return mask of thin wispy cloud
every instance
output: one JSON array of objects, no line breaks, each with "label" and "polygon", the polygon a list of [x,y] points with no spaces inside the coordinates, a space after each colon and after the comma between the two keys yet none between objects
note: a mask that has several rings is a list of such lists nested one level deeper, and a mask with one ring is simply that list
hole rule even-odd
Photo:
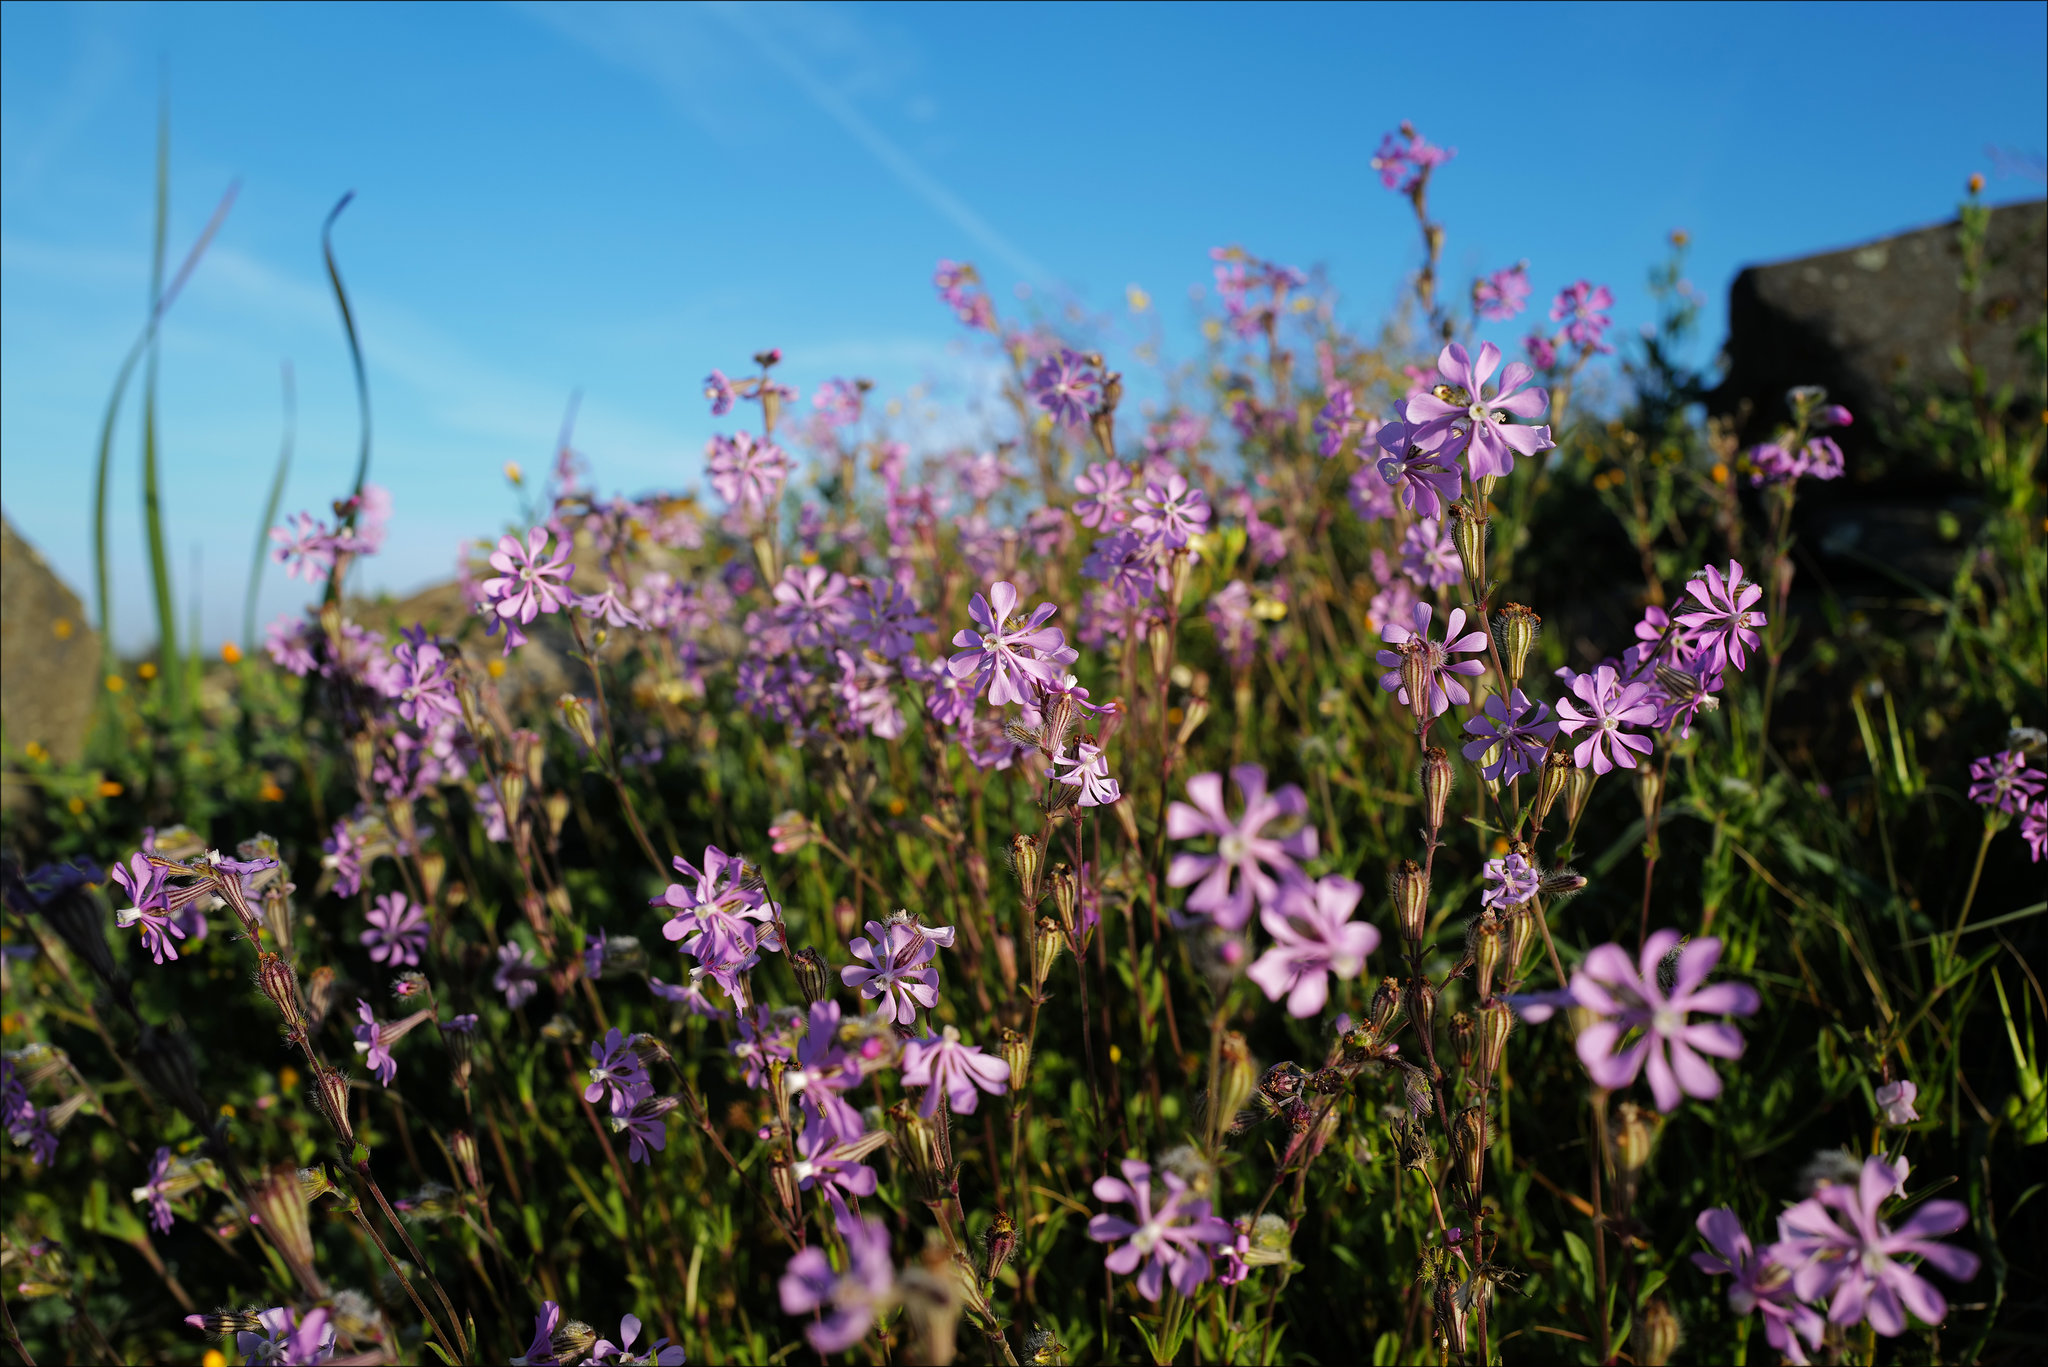
[{"label": "thin wispy cloud", "polygon": [[[1052,279],[1052,273],[942,182],[877,125],[832,82],[823,77],[751,6],[720,3],[701,6],[665,7],[532,4],[523,8],[596,54],[655,81],[673,101],[721,141],[730,141],[733,119],[712,95],[711,86],[721,80],[714,31],[701,20],[708,15],[796,88],[799,93],[880,164],[891,178],[1016,276],[1038,283]],[[859,31],[850,14],[832,9],[833,33],[858,43]]]},{"label": "thin wispy cloud", "polygon": [[897,180],[1020,277],[1035,281],[1047,279],[1050,273],[936,179],[829,84],[812,72],[787,45],[768,33],[747,6],[720,3],[712,7],[822,111],[880,162]]}]

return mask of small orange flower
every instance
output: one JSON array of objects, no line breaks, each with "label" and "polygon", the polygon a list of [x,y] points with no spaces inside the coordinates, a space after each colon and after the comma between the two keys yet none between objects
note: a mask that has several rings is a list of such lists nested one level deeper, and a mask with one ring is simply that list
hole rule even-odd
[{"label": "small orange flower", "polygon": [[109,779],[101,781],[98,785],[98,794],[104,798],[111,798],[120,796],[124,790],[123,785],[117,781]]},{"label": "small orange flower", "polygon": [[158,672],[156,665],[152,662],[144,661],[138,668],[138,676],[145,681],[154,679]]},{"label": "small orange flower", "polygon": [[239,663],[243,659],[243,654],[237,645],[232,642],[225,642],[222,647],[221,652],[224,662],[231,665]]}]

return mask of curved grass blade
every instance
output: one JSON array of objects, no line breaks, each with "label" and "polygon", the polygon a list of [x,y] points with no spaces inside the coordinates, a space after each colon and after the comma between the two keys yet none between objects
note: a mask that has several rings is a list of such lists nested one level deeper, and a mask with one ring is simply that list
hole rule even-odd
[{"label": "curved grass blade", "polygon": [[[359,459],[350,497],[358,503],[367,477],[371,445],[371,410],[361,349],[349,299],[333,253],[331,235],[335,221],[353,200],[355,191],[345,193],[327,217],[322,230],[322,251],[330,282],[338,304],[349,348],[358,398],[360,431]],[[353,508],[344,519],[344,528],[353,530],[358,512]],[[338,591],[330,580],[330,593]]]},{"label": "curved grass blade", "polygon": [[[182,716],[185,691],[185,671],[180,668],[173,586],[163,526],[157,414],[160,329],[150,338],[143,389],[142,441],[142,491],[145,539],[159,630],[159,668],[172,717]],[[167,106],[159,119],[150,287],[150,317],[158,315],[163,286],[169,210],[169,123]]]},{"label": "curved grass blade", "polygon": [[176,274],[159,297],[139,336],[121,363],[102,420],[96,452],[93,497],[94,559],[97,618],[102,640],[103,659],[110,664],[112,657],[111,605],[107,537],[107,495],[113,433],[126,386],[149,347],[163,319],[221,227],[238,194],[240,183],[232,182]]},{"label": "curved grass blade", "polygon": [[261,517],[257,526],[253,558],[245,598],[242,638],[244,655],[253,655],[256,613],[260,586],[268,559],[268,532],[274,524],[289,471],[294,446],[296,417],[294,373],[289,359],[282,362],[284,429],[279,457]]}]

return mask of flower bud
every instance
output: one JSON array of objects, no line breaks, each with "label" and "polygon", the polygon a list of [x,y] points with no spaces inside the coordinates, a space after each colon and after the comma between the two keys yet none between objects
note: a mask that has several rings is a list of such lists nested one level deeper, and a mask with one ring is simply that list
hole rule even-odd
[{"label": "flower bud", "polygon": [[374,731],[366,730],[349,739],[349,752],[358,784],[364,787],[370,786],[373,780],[377,741]]},{"label": "flower bud", "polygon": [[307,1168],[299,1169],[297,1174],[302,1197],[308,1205],[321,1197],[331,1195],[346,1199],[346,1193],[334,1183],[324,1163]]},{"label": "flower bud", "polygon": [[390,824],[396,835],[401,848],[410,849],[415,845],[417,834],[417,824],[415,811],[411,799],[400,797],[391,799],[387,805]]},{"label": "flower bud", "polygon": [[1466,581],[1477,597],[1483,595],[1485,583],[1485,548],[1487,523],[1479,518],[1468,504],[1461,500],[1450,505],[1447,516],[1448,530],[1455,545]]},{"label": "flower bud", "polygon": [[1499,772],[1499,767],[1503,752],[1502,742],[1494,741],[1482,754],[1477,765],[1481,772],[1481,780],[1489,795],[1497,799],[1500,793],[1501,783],[1497,776],[1489,777],[1486,772],[1491,770],[1496,776]]},{"label": "flower bud", "polygon": [[1010,1069],[1008,1094],[1013,1110],[1024,1103],[1032,1055],[1032,1042],[1028,1036],[1017,1030],[1005,1028],[1000,1035],[999,1053]]},{"label": "flower bud", "polygon": [[1495,638],[1511,688],[1519,687],[1525,672],[1528,655],[1540,633],[1541,617],[1522,604],[1509,602],[1495,616]]},{"label": "flower bud", "polygon": [[[933,1202],[944,1198],[948,1184],[940,1136],[933,1119],[926,1118],[907,1102],[898,1102],[888,1113],[898,1138],[895,1152],[909,1179],[913,1193],[920,1201]],[[936,1114],[944,1116],[943,1108]]]},{"label": "flower bud", "polygon": [[1569,748],[1554,748],[1547,753],[1541,772],[1533,814],[1536,827],[1541,829],[1557,799],[1565,790],[1574,771],[1572,753]]},{"label": "flower bud", "polygon": [[1424,977],[1419,976],[1408,981],[1406,1008],[1418,1034],[1424,1041],[1433,1041],[1436,1010],[1439,998],[1436,988]]},{"label": "flower bud", "polygon": [[1214,1099],[1218,1133],[1232,1126],[1238,1114],[1247,1107],[1257,1086],[1258,1075],[1245,1038],[1239,1031],[1228,1031],[1223,1036],[1219,1050],[1218,1093]]},{"label": "flower bud", "polygon": [[859,914],[853,902],[849,899],[843,897],[836,900],[831,911],[834,928],[842,941],[851,939],[860,926]]},{"label": "flower bud", "polygon": [[259,951],[258,982],[261,989],[279,1011],[290,1039],[296,1040],[304,1034],[307,1021],[295,973],[289,964],[275,954]]},{"label": "flower bud", "polygon": [[212,1337],[221,1338],[238,1332],[263,1333],[266,1327],[255,1311],[223,1309],[212,1313],[188,1315],[184,1321]]},{"label": "flower bud", "polygon": [[1479,1071],[1487,1077],[1497,1073],[1502,1062],[1507,1041],[1513,1030],[1514,1018],[1512,1011],[1504,1001],[1496,999],[1482,1005],[1479,1026]]},{"label": "flower bud", "polygon": [[1392,1026],[1401,1008],[1401,997],[1399,980],[1391,976],[1383,976],[1371,1000],[1369,1017],[1372,1030],[1376,1036],[1384,1036]]},{"label": "flower bud", "polygon": [[1044,986],[1066,943],[1066,937],[1058,924],[1050,918],[1042,918],[1038,921],[1032,943],[1031,967],[1034,995],[1042,994]]},{"label": "flower bud", "polygon": [[345,1144],[353,1143],[354,1134],[349,1115],[350,1089],[346,1075],[338,1070],[321,1066],[315,1079],[317,1093],[321,1107]]},{"label": "flower bud", "polygon": [[801,1200],[797,1178],[786,1152],[778,1148],[770,1156],[770,1175],[772,1185],[782,1205],[785,1216],[794,1224],[801,1222]]},{"label": "flower bud", "polygon": [[1597,776],[1591,768],[1574,768],[1570,771],[1566,791],[1567,818],[1575,824],[1580,818]]},{"label": "flower bud", "polygon": [[578,1320],[569,1319],[561,1322],[550,1338],[550,1351],[556,1362],[574,1362],[592,1348],[597,1340],[597,1334],[590,1325]]},{"label": "flower bud", "polygon": [[1642,814],[1647,829],[1653,830],[1661,802],[1662,780],[1657,770],[1648,764],[1642,764],[1636,770],[1636,787]]},{"label": "flower bud", "polygon": [[446,856],[438,852],[427,852],[419,856],[419,871],[421,878],[423,900],[430,905],[435,902],[447,871]]},{"label": "flower bud", "polygon": [[1431,876],[1422,865],[1411,859],[1403,861],[1392,877],[1392,890],[1402,939],[1411,945],[1420,944],[1425,937]]},{"label": "flower bud", "polygon": [[814,844],[820,834],[801,811],[789,809],[778,814],[769,827],[772,851],[779,854],[795,853]]},{"label": "flower bud", "polygon": [[564,794],[552,793],[543,798],[542,807],[547,819],[550,835],[558,837],[572,808],[571,800]]},{"label": "flower bud", "polygon": [[285,1164],[271,1170],[249,1187],[249,1203],[252,1216],[259,1221],[267,1239],[310,1295],[324,1295],[325,1291],[314,1271],[314,1251],[305,1195],[295,1165]]},{"label": "flower bud", "polygon": [[1615,1109],[1610,1126],[1610,1151],[1618,1172],[1628,1178],[1633,1178],[1647,1166],[1660,1128],[1658,1118],[1633,1102],[1622,1102]]},{"label": "flower bud", "polygon": [[1063,861],[1052,864],[1049,887],[1060,927],[1071,937],[1077,934],[1077,912],[1079,896],[1078,882],[1069,866]]},{"label": "flower bud", "polygon": [[336,979],[333,969],[325,964],[313,969],[305,985],[304,1002],[307,1013],[309,1028],[317,1028],[324,1020],[332,1006],[336,991]]},{"label": "flower bud", "polygon": [[1154,678],[1166,677],[1175,642],[1173,630],[1166,622],[1156,621],[1148,628],[1147,639]]},{"label": "flower bud", "polygon": [[791,952],[788,960],[807,1008],[830,996],[830,976],[825,961],[815,948],[807,947]]},{"label": "flower bud", "polygon": [[516,827],[521,819],[523,803],[527,790],[527,780],[524,774],[516,770],[511,770],[502,776],[498,784],[498,791],[507,827]]},{"label": "flower bud", "polygon": [[1020,833],[1013,837],[1011,844],[1011,865],[1019,880],[1021,903],[1028,910],[1035,910],[1040,896],[1039,882],[1043,863],[1043,851],[1036,838]]},{"label": "flower bud", "polygon": [[1530,949],[1537,935],[1536,913],[1533,907],[1523,907],[1512,912],[1507,919],[1505,952],[1502,959],[1509,981],[1519,981]]},{"label": "flower bud", "polygon": [[1459,1174],[1468,1197],[1477,1200],[1482,1180],[1487,1128],[1484,1108],[1475,1104],[1458,1113],[1452,1120],[1452,1137]]},{"label": "flower bud", "polygon": [[1454,783],[1454,770],[1447,752],[1441,748],[1432,746],[1424,750],[1421,765],[1421,778],[1424,795],[1424,805],[1427,827],[1432,839],[1442,827]]},{"label": "flower bud", "polygon": [[590,705],[572,693],[564,693],[555,702],[555,709],[561,713],[561,723],[590,750],[598,749],[598,735],[590,723]]},{"label": "flower bud", "polygon": [[[1128,801],[1119,801],[1110,805],[1110,810],[1115,814],[1127,841],[1132,848],[1138,848],[1141,843],[1139,829],[1133,803]],[[1106,744],[1107,737],[1105,728],[1104,740]]]},{"label": "flower bud", "polygon": [[1467,1350],[1468,1342],[1467,1326],[1464,1313],[1457,1304],[1455,1277],[1438,1277],[1432,1295],[1432,1306],[1436,1337],[1446,1353],[1453,1357],[1462,1357]]},{"label": "flower bud", "polygon": [[1189,698],[1185,704],[1183,718],[1176,734],[1176,743],[1184,747],[1209,714],[1211,705],[1205,696],[1198,695]]},{"label": "flower bud", "polygon": [[1015,1248],[1017,1237],[1016,1225],[1007,1213],[998,1210],[984,1235],[983,1281],[993,1285]]},{"label": "flower bud", "polygon": [[963,856],[962,865],[972,890],[979,903],[987,905],[990,884],[988,862],[984,854],[977,848],[969,848]]},{"label": "flower bud", "polygon": [[1412,638],[1396,647],[1400,660],[1399,673],[1402,689],[1406,692],[1419,731],[1429,718],[1429,697],[1433,682],[1431,650],[1426,642]]},{"label": "flower bud", "polygon": [[1177,615],[1184,600],[1192,564],[1192,556],[1188,548],[1184,547],[1169,552],[1169,583],[1167,595],[1167,604]]},{"label": "flower bud", "polygon": [[1642,1367],[1665,1367],[1677,1349],[1682,1337],[1681,1324],[1676,1313],[1663,1297],[1653,1297],[1643,1309],[1631,1334],[1631,1344],[1634,1360]]},{"label": "flower bud", "polygon": [[292,907],[288,896],[295,886],[281,877],[274,880],[263,889],[261,905],[263,925],[280,953],[289,954],[292,946]]},{"label": "flower bud", "polygon": [[1505,931],[1497,912],[1489,910],[1474,922],[1469,937],[1469,952],[1473,960],[1476,990],[1480,1000],[1484,1002],[1492,999],[1495,977],[1500,968],[1505,947]]},{"label": "flower bud", "polygon": [[999,932],[994,937],[994,949],[999,975],[1006,991],[1014,992],[1019,979],[1016,944],[1013,936]]},{"label": "flower bud", "polygon": [[1459,1067],[1470,1070],[1476,1056],[1478,1025],[1469,1013],[1461,1010],[1453,1015],[1448,1026],[1448,1036]]},{"label": "flower bud", "polygon": [[1545,873],[1539,884],[1540,896],[1554,901],[1568,899],[1587,887],[1588,880],[1573,869],[1566,868]]},{"label": "flower bud", "polygon": [[481,1194],[483,1189],[479,1150],[475,1138],[469,1131],[458,1129],[450,1134],[450,1146],[459,1171],[472,1190]]}]

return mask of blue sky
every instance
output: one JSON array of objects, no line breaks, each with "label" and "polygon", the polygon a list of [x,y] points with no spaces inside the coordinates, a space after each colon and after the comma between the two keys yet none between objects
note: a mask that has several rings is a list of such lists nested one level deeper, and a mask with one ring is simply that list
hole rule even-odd
[{"label": "blue sky", "polygon": [[[704,371],[778,344],[801,387],[840,373],[967,401],[987,374],[928,288],[936,257],[975,259],[1008,307],[1019,281],[1114,314],[1131,283],[1152,293],[1171,349],[1194,351],[1189,288],[1207,280],[1209,247],[1231,241],[1290,264],[1326,267],[1352,323],[1376,319],[1416,261],[1411,220],[1366,165],[1381,133],[1407,117],[1459,154],[1435,185],[1451,280],[1527,257],[1539,299],[1582,275],[1613,284],[1625,326],[1647,317],[1643,279],[1670,228],[1689,230],[1712,342],[1728,282],[1740,265],[1828,248],[1943,219],[1992,145],[2039,156],[2048,119],[2044,6],[916,6],[62,6],[6,3],[0,11],[0,487],[8,514],[78,588],[89,582],[89,464],[106,390],[144,310],[155,110],[167,90],[173,132],[173,253],[189,243],[232,178],[243,188],[227,227],[172,317],[163,344],[163,425],[180,603],[201,598],[209,642],[237,631],[251,540],[280,435],[279,363],[297,373],[301,426],[286,508],[322,507],[348,480],[356,437],[347,358],[319,269],[318,225],[343,190],[358,192],[336,235],[368,351],[377,432],[374,474],[398,499],[391,543],[368,582],[400,592],[447,575],[459,538],[493,530],[515,510],[500,467],[544,464],[571,390],[584,392],[577,436],[607,490],[691,484],[712,425],[697,394]],[[152,635],[141,561],[137,440],[124,426],[114,489],[118,635],[131,646]],[[2033,197],[2038,183],[1993,176],[1992,199]],[[302,596],[272,572],[265,619]]]}]

